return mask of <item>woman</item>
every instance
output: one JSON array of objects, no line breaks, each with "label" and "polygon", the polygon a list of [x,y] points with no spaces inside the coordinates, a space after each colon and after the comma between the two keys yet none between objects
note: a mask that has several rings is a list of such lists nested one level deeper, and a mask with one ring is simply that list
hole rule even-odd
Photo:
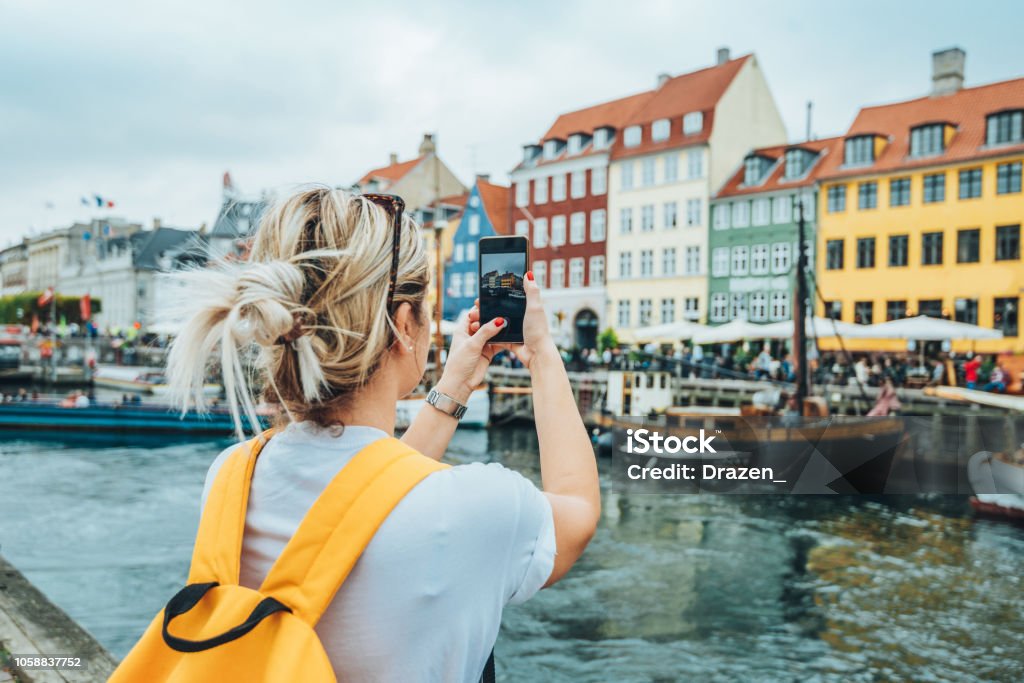
[{"label": "woman", "polygon": [[[416,224],[402,215],[400,199],[381,195],[349,196],[340,191],[316,188],[295,193],[267,211],[255,235],[250,260],[188,274],[190,320],[171,348],[168,366],[172,390],[183,406],[201,402],[206,358],[217,351],[232,414],[256,421],[255,402],[246,378],[246,357],[258,371],[265,401],[279,405],[288,425],[272,437],[259,456],[250,491],[242,553],[241,585],[257,587],[321,491],[360,449],[393,433],[397,401],[415,389],[423,376],[431,343],[428,306],[429,265]],[[524,344],[512,347],[532,378],[543,492],[522,476],[497,464],[463,465],[433,473],[408,493],[385,521],[334,598],[316,629],[340,681],[477,681],[497,637],[503,605],[521,602],[565,575],[590,541],[601,513],[595,457],[547,323],[538,286],[527,273]],[[460,323],[436,391],[464,405],[496,353],[509,347],[487,344],[506,322],[501,319],[481,320],[476,306]],[[402,439],[434,460],[442,458],[459,421],[446,410],[425,405]],[[204,499],[221,464],[234,447],[220,455],[210,468]]]}]

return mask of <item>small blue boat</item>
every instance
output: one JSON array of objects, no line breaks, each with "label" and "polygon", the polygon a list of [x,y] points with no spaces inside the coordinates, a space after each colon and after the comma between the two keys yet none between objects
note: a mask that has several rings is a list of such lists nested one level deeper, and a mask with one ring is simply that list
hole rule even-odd
[{"label": "small blue boat", "polygon": [[[84,407],[64,407],[55,401],[36,400],[4,403],[0,403],[0,430],[24,432],[32,431],[97,432],[130,435],[144,435],[171,434],[185,436],[230,436],[235,430],[229,411],[221,408],[202,413],[191,411],[184,414],[165,405],[132,403],[102,403]],[[269,418],[262,418],[261,430],[269,425]],[[243,417],[243,427],[250,432],[248,420]]]}]

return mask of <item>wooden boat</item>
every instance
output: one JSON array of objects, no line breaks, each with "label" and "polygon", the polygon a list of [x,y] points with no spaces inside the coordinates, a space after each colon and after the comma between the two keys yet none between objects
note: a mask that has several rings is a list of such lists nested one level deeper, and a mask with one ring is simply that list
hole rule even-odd
[{"label": "wooden boat", "polygon": [[[975,493],[970,500],[972,507],[981,514],[1024,520],[1024,464],[1008,454],[988,451],[980,451],[972,456],[968,463],[968,476],[972,489]],[[1024,447],[1017,452],[1024,455]]]},{"label": "wooden boat", "polygon": [[[166,378],[163,372],[151,367],[131,366],[99,365],[93,373],[93,381],[96,386],[135,393],[148,394],[163,396],[168,393]],[[208,396],[214,396],[221,394],[221,385],[214,383],[206,383],[204,387],[204,394]]]}]

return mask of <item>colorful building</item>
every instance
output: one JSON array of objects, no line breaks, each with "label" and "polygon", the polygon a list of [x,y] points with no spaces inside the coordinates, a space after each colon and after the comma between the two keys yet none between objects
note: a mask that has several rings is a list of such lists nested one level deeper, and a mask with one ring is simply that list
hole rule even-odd
[{"label": "colorful building", "polygon": [[750,149],[786,141],[784,126],[755,55],[731,59],[727,49],[720,49],[716,66],[674,77],[660,76],[657,87],[628,113],[611,148],[608,198],[607,281],[608,314],[612,325],[619,330],[684,319],[697,320],[706,318],[709,202],[713,189],[721,187]]},{"label": "colorful building", "polygon": [[445,319],[454,320],[462,310],[470,308],[478,293],[478,242],[483,237],[509,234],[508,223],[510,191],[508,187],[490,183],[487,176],[479,176],[469,193],[464,212],[453,233],[451,257],[445,268],[444,290],[445,294],[443,311]]},{"label": "colorful building", "polygon": [[861,109],[844,138],[842,152],[826,156],[820,173],[817,279],[826,304],[818,308],[846,321],[868,323],[916,315],[942,317],[1003,330],[1004,340],[975,343],[976,350],[1024,350],[1019,328],[1019,311],[1024,284],[1024,265],[1021,260],[1021,227],[1024,211],[1021,177],[1024,160],[1024,78],[963,89],[965,52],[955,48],[933,54],[933,89],[928,95],[903,102]]},{"label": "colorful building", "polygon": [[794,305],[795,277],[798,253],[798,221],[802,204],[809,265],[814,263],[813,250],[816,218],[815,183],[825,158],[841,150],[841,138],[831,138],[757,149],[748,154],[739,168],[711,201],[711,229],[709,233],[708,323],[715,324],[739,318],[762,322],[792,319]]}]

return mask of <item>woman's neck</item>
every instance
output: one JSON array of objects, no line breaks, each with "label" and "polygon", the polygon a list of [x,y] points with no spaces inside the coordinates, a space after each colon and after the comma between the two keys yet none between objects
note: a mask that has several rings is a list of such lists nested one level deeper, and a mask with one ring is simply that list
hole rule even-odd
[{"label": "woman's neck", "polygon": [[395,430],[396,408],[395,390],[388,381],[373,381],[356,393],[346,406],[333,413],[331,421],[345,425],[367,426],[376,428],[388,434],[393,434]]}]

